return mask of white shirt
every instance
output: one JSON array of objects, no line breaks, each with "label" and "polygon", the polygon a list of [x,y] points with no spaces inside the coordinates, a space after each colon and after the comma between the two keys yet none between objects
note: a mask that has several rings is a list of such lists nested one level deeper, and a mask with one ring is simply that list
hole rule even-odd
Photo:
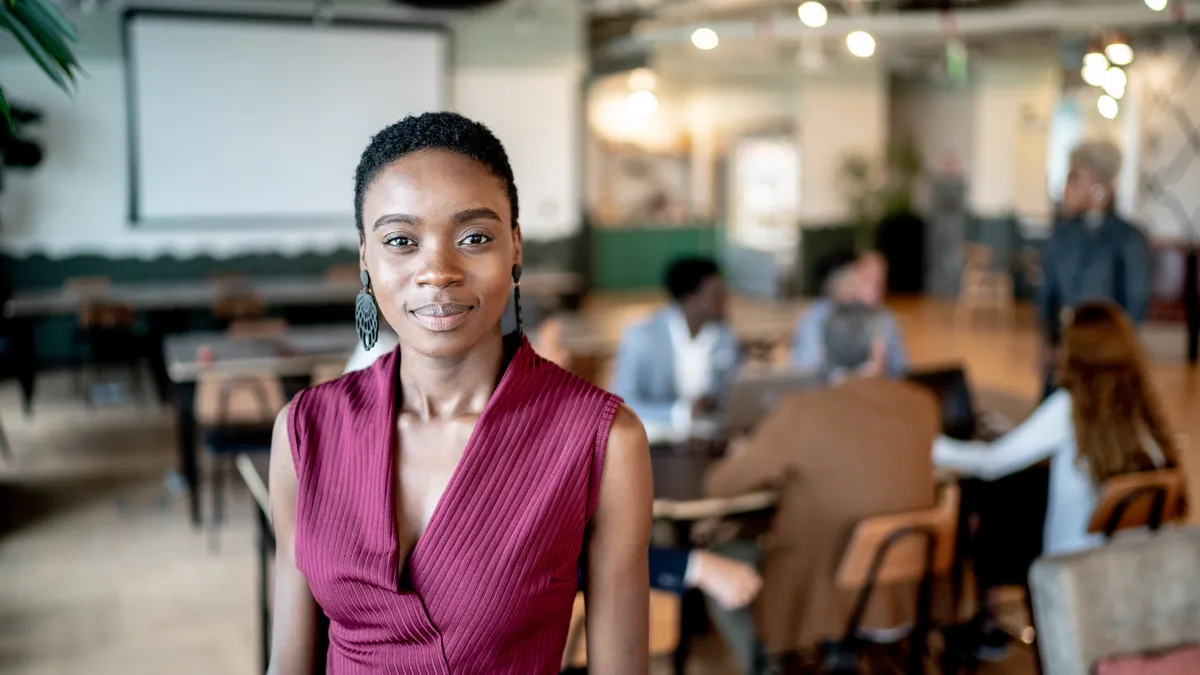
[{"label": "white shirt", "polygon": [[712,380],[714,355],[720,339],[719,327],[711,323],[705,325],[694,337],[681,311],[676,308],[668,314],[668,328],[672,347],[676,398],[669,424],[644,423],[650,443],[680,442],[697,433],[702,433],[707,430],[707,420],[692,420],[692,409],[697,400],[714,393],[714,384]]},{"label": "white shirt", "polygon": [[[1050,480],[1047,513],[1043,535],[1044,555],[1059,554],[1090,548],[1104,543],[1103,534],[1089,534],[1087,530],[1098,500],[1098,490],[1086,468],[1077,461],[1077,448],[1072,412],[1072,399],[1067,391],[1060,389],[1047,398],[1019,427],[993,443],[959,441],[942,436],[934,441],[933,462],[938,467],[972,475],[990,481],[1010,475],[1046,459],[1050,460]],[[1152,462],[1159,468],[1166,464],[1157,445],[1147,438],[1143,445]]]}]

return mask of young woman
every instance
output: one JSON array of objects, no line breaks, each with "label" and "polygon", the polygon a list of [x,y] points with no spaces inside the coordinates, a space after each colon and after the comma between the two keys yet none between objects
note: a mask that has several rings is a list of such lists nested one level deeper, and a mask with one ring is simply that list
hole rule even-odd
[{"label": "young woman", "polygon": [[611,395],[592,387],[536,355],[519,331],[503,337],[499,321],[520,274],[521,247],[516,186],[503,146],[485,127],[452,113],[431,113],[403,120],[377,134],[364,152],[356,174],[356,212],[364,290],[355,309],[365,349],[373,347],[379,314],[396,331],[398,347],[369,366],[299,394],[277,419],[269,480],[278,549],[271,675],[314,674],[318,611],[330,619],[327,671],[330,675],[487,673],[551,675],[560,666],[581,560],[586,569],[589,671],[610,675],[647,672],[648,552],[652,491],[647,439],[639,421]]},{"label": "young woman", "polygon": [[935,442],[933,454],[935,465],[991,481],[1010,475],[1045,460],[1050,460],[1050,495],[1043,533],[1043,552],[1050,555],[1087,548],[1103,541],[1099,535],[1088,535],[1087,528],[1098,497],[1098,486],[1106,479],[1124,474],[1178,466],[1176,444],[1150,382],[1139,343],[1131,322],[1116,305],[1106,302],[1087,302],[1075,308],[1065,329],[1063,358],[1060,363],[1059,386],[1022,425],[993,444],[956,441],[942,436]]}]

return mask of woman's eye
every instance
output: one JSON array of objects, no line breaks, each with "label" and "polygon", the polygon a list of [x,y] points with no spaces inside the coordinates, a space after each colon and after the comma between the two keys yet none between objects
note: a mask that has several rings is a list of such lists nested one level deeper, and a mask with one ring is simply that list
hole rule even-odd
[{"label": "woman's eye", "polygon": [[466,245],[476,246],[485,244],[491,241],[490,237],[483,234],[476,233],[469,235],[462,240],[462,243]]},{"label": "woman's eye", "polygon": [[405,236],[394,236],[385,240],[384,245],[396,247],[404,247],[412,245],[413,241],[409,238]]}]

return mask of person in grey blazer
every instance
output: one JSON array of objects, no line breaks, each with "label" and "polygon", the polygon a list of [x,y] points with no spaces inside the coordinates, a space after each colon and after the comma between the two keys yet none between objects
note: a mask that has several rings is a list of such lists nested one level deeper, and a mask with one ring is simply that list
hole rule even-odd
[{"label": "person in grey blazer", "polygon": [[703,434],[710,425],[712,416],[720,410],[741,362],[741,346],[727,319],[726,289],[718,268],[712,260],[691,257],[672,264],[666,275],[666,287],[673,301],[668,306],[624,331],[616,355],[611,390],[625,401],[644,423],[652,443],[683,440],[692,435]]}]

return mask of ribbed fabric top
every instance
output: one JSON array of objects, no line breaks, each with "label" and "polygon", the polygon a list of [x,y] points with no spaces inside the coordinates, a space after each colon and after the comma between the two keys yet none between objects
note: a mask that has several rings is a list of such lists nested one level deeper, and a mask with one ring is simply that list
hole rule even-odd
[{"label": "ribbed fabric top", "polygon": [[596,505],[607,435],[620,400],[539,357],[523,338],[475,427],[452,478],[409,557],[405,575],[412,588],[402,588],[398,576],[400,550],[395,518],[395,427],[398,350],[381,358],[372,367],[302,392],[292,404],[289,428],[298,481],[296,560],[316,600],[330,620],[328,675],[554,674],[560,670],[586,526]]}]

